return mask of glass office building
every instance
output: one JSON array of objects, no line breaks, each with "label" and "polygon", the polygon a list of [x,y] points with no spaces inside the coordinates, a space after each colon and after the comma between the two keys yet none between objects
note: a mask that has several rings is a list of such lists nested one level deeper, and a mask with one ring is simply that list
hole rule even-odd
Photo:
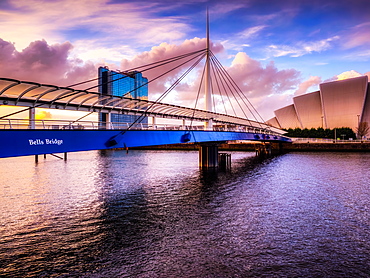
[{"label": "glass office building", "polygon": [[[110,70],[106,67],[99,67],[98,71],[99,77],[99,93],[103,95],[122,96],[130,98],[146,100],[148,99],[148,79],[142,76],[142,73],[137,71],[129,72],[119,72]],[[118,123],[132,123],[138,119],[139,115],[131,115],[111,114],[110,120],[113,124]],[[99,121],[103,122],[107,121],[107,113],[99,113]],[[144,117],[142,120],[138,121],[138,123],[148,123],[148,118]]]}]

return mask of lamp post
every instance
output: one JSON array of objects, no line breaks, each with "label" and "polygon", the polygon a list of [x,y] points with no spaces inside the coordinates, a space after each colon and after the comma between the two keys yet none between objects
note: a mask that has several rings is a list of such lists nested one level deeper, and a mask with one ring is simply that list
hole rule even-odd
[{"label": "lamp post", "polygon": [[360,115],[357,115],[358,120],[357,131],[357,137],[361,137],[359,135],[359,129],[360,125],[359,127],[360,123]]}]

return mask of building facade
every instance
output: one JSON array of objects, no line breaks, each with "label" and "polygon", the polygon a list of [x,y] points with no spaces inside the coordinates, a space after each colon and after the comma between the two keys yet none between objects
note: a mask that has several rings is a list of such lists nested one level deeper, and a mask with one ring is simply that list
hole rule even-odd
[{"label": "building facade", "polygon": [[319,91],[306,94],[299,96],[293,98],[293,104],[274,111],[275,117],[266,122],[273,126],[284,129],[293,128],[325,128],[333,129],[335,128],[348,127],[355,131],[360,122],[367,122],[370,126],[370,88],[367,75],[354,78],[320,84],[320,89]]},{"label": "building facade", "polygon": [[[110,70],[106,67],[99,67],[98,71],[99,81],[99,93],[102,95],[108,95],[131,98],[135,99],[148,100],[148,79],[142,76],[142,73],[137,71],[129,72],[119,72]],[[137,120],[141,116],[135,115],[127,115],[115,114],[99,113],[99,122],[112,122],[113,127],[118,124],[127,123],[132,123]],[[144,123],[148,123],[148,117],[144,117],[137,122]]]}]

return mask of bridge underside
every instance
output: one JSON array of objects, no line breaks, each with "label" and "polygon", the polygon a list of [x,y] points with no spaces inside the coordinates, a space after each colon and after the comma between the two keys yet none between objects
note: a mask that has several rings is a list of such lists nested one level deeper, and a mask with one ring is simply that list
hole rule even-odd
[{"label": "bridge underside", "polygon": [[[60,153],[117,148],[136,147],[159,145],[184,143],[188,142],[190,143],[219,142],[238,140],[288,142],[290,139],[283,136],[244,132],[210,131],[155,130],[130,130],[121,135],[122,130],[0,130],[0,158],[43,154]],[[107,141],[120,134],[118,143],[113,146],[108,146]]]}]

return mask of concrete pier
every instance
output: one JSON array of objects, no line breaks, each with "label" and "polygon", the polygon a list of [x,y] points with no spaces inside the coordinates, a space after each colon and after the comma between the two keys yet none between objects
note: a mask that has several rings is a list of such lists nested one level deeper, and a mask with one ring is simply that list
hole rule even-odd
[{"label": "concrete pier", "polygon": [[199,151],[199,166],[203,168],[214,168],[218,167],[218,151],[219,145],[216,143],[208,143],[204,144],[200,144]]}]

